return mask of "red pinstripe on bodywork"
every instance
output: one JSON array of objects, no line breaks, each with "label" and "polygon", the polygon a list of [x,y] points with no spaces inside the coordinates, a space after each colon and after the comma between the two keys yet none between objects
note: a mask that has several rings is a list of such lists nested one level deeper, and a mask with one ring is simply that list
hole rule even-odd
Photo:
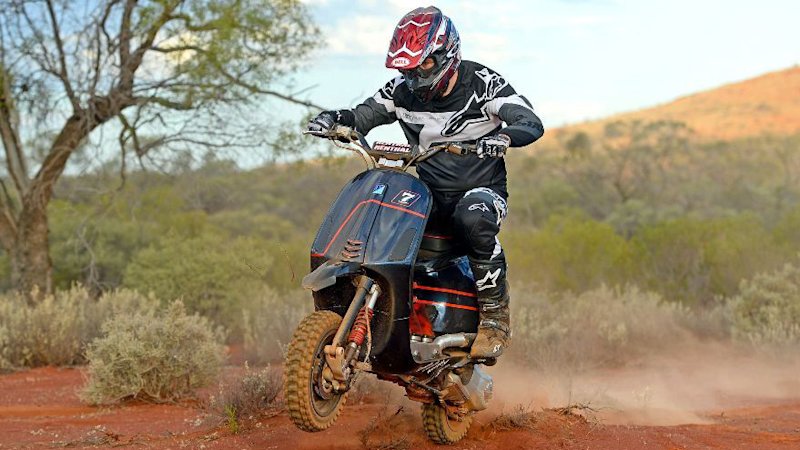
[{"label": "red pinstripe on bodywork", "polygon": [[478,311],[478,308],[476,307],[445,302],[439,302],[428,300],[421,299],[414,297],[412,302],[417,304],[432,305],[441,305],[447,307],[474,311]]},{"label": "red pinstripe on bodywork", "polygon": [[380,206],[398,210],[402,212],[416,216],[425,219],[425,215],[416,211],[385,203],[375,199],[369,199],[356,204],[346,218],[339,227],[325,248],[321,253],[312,253],[311,257],[320,257],[325,255],[344,227],[349,221],[357,210],[362,206],[369,203],[374,203]]},{"label": "red pinstripe on bodywork", "polygon": [[439,292],[447,293],[465,296],[470,297],[477,297],[476,293],[473,293],[451,289],[427,286],[420,285],[415,282],[414,281],[413,286],[414,289],[418,289]]}]

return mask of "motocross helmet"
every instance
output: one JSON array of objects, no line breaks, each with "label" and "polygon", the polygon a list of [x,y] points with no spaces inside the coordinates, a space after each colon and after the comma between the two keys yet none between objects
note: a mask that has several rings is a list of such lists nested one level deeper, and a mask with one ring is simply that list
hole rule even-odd
[{"label": "motocross helmet", "polygon": [[[400,21],[395,29],[388,51],[385,66],[391,69],[397,69],[403,74],[406,84],[416,97],[426,103],[439,96],[446,90],[449,80],[456,73],[461,62],[460,39],[453,22],[436,7],[430,6],[425,8],[417,8],[405,15]],[[423,69],[423,62],[430,57],[433,62],[432,67]]]}]

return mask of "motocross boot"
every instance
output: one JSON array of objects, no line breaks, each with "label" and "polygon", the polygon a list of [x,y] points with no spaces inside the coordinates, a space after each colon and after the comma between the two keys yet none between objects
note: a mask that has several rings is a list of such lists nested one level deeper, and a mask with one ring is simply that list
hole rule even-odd
[{"label": "motocross boot", "polygon": [[506,265],[504,260],[492,261],[469,260],[475,278],[478,295],[480,321],[477,335],[471,347],[470,356],[474,358],[498,358],[510,344],[511,336],[508,287],[506,279]]}]

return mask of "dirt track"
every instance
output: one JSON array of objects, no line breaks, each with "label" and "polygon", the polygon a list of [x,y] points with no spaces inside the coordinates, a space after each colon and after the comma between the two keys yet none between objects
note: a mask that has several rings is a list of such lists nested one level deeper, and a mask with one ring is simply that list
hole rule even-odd
[{"label": "dirt track", "polygon": [[[115,408],[95,408],[82,405],[75,394],[83,382],[82,370],[44,368],[0,376],[0,449],[45,448],[107,448],[118,447],[172,449],[364,449],[357,432],[366,428],[381,415],[381,426],[369,435],[369,443],[374,446],[394,444],[396,448],[444,448],[428,444],[422,435],[418,407],[396,396],[391,401],[349,406],[333,429],[321,433],[309,434],[298,431],[284,414],[243,423],[243,431],[234,436],[216,417],[210,417],[199,404],[190,402],[179,405],[136,404]],[[453,448],[466,449],[737,449],[800,449],[800,394],[795,398],[748,398],[745,406],[739,398],[736,407],[692,412],[690,421],[696,423],[666,426],[646,425],[621,425],[631,418],[620,410],[589,412],[588,417],[564,414],[531,406],[535,420],[530,429],[514,431],[498,431],[489,423],[501,413],[497,408],[511,408],[509,403],[478,415],[467,439]],[[680,422],[680,418],[667,415],[668,419]]]}]

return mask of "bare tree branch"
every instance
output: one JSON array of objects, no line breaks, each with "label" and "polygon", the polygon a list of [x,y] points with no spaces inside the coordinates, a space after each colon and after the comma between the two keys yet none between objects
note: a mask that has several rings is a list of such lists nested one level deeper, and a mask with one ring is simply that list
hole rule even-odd
[{"label": "bare tree branch", "polygon": [[309,101],[301,100],[295,98],[289,95],[272,90],[262,88],[244,81],[240,78],[231,74],[218,64],[215,64],[216,68],[223,77],[235,85],[240,86],[251,92],[275,97],[288,102],[315,109],[324,110],[329,109]]},{"label": "bare tree branch", "polygon": [[58,76],[63,84],[68,98],[73,107],[73,111],[78,111],[81,109],[78,97],[76,95],[70,80],[66,62],[63,42],[61,36],[61,32],[53,5],[52,0],[47,0],[46,4],[53,34],[53,40],[55,41],[58,54],[59,66]]},{"label": "bare tree branch", "polygon": [[188,102],[179,102],[156,96],[151,96],[149,97],[134,97],[133,100],[136,104],[140,105],[144,105],[153,103],[169,109],[181,111],[188,111],[193,109],[195,106]]},{"label": "bare tree branch", "polygon": [[50,150],[33,180],[32,191],[28,200],[31,208],[42,208],[46,206],[51,197],[54,184],[63,172],[69,157],[91,130],[88,123],[88,117],[84,114],[70,116],[64,125],[61,131],[55,139]]},{"label": "bare tree branch", "polygon": [[21,146],[21,142],[19,136],[17,115],[14,106],[14,100],[12,97],[9,75],[5,70],[2,55],[0,55],[0,139],[2,141],[5,152],[8,167],[7,169],[13,181],[18,193],[21,195],[27,191],[29,182],[26,164]]},{"label": "bare tree branch", "polygon": [[[132,91],[134,74],[141,64],[145,54],[152,46],[158,33],[166,23],[170,21],[171,15],[180,2],[174,0],[170,3],[165,3],[161,14],[147,31],[139,46],[129,58],[120,61],[121,67],[120,81],[118,85],[122,92],[129,93]],[[130,48],[130,38],[127,42],[127,52]]]},{"label": "bare tree branch", "polygon": [[[52,288],[52,263],[49,257],[47,205],[69,159],[101,125],[117,117],[122,127],[118,137],[122,159],[120,170],[124,172],[132,149],[139,160],[156,158],[155,148],[164,147],[183,151],[201,146],[221,151],[231,148],[250,148],[265,144],[265,138],[246,126],[256,118],[245,114],[258,95],[273,97],[309,108],[322,108],[293,94],[280,92],[270,84],[294,68],[316,41],[306,8],[299,2],[217,0],[207,3],[182,0],[99,0],[95,2],[71,2],[60,0],[0,0],[0,136],[5,152],[0,209],[0,230],[4,246],[12,248],[12,284],[25,293],[38,286],[44,293]],[[38,169],[31,179],[24,157],[41,158]],[[33,129],[22,132],[18,112]],[[20,136],[32,141],[24,150]]]},{"label": "bare tree branch", "polygon": [[[137,0],[126,0],[121,22],[119,38],[119,49],[120,67],[124,67],[128,62],[130,55],[131,31],[131,17]],[[111,8],[111,5],[109,5],[109,12]]]},{"label": "bare tree branch", "polygon": [[2,179],[0,179],[0,186],[3,191],[3,195],[0,199],[0,243],[7,252],[10,252],[12,248],[17,235],[16,222],[15,218],[12,212],[11,198],[6,186]]}]

